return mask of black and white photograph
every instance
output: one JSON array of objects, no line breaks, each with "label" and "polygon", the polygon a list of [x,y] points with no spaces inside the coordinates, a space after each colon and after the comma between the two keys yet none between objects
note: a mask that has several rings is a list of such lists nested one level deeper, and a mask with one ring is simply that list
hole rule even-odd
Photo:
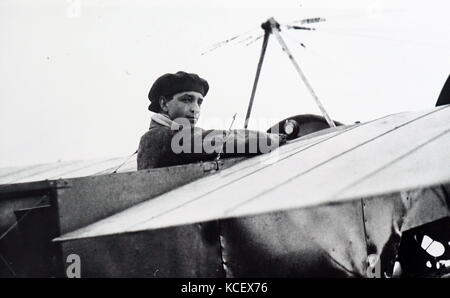
[{"label": "black and white photograph", "polygon": [[169,287],[172,294],[193,295],[276,294],[276,281],[310,278],[403,279],[407,278],[450,279],[450,2],[446,0],[227,0],[107,0],[0,0],[0,278],[86,279],[91,278],[143,278],[177,282]]}]

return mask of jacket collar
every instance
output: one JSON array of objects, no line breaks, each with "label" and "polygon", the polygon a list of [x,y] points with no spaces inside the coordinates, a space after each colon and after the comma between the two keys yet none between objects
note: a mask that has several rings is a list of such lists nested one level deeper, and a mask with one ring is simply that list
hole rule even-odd
[{"label": "jacket collar", "polygon": [[163,114],[157,113],[153,115],[151,119],[150,128],[154,127],[157,125],[159,125],[167,127],[173,130],[178,130],[182,129],[182,126],[179,124],[173,121],[167,116]]}]

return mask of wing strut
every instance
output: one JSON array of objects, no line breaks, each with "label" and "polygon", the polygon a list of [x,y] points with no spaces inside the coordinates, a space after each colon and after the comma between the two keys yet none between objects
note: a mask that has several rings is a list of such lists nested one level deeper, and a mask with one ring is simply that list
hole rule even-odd
[{"label": "wing strut", "polygon": [[245,121],[244,128],[247,128],[253,104],[253,101],[255,96],[256,90],[258,83],[262,66],[264,59],[267,47],[271,29],[270,27],[265,25],[267,23],[263,23],[262,26],[265,32],[261,51],[260,58],[258,64],[254,82],[251,95],[250,101],[248,107],[246,116]]}]

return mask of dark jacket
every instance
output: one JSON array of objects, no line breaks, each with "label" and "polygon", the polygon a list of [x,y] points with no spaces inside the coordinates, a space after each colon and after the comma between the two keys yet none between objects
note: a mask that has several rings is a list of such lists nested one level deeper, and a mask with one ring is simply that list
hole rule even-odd
[{"label": "dark jacket", "polygon": [[[245,156],[267,153],[267,149],[272,150],[285,142],[284,138],[277,135],[248,130],[232,130],[229,135],[227,131],[219,130],[206,130],[196,127],[184,131],[191,135],[191,148],[199,148],[199,150],[190,150],[194,152],[175,152],[172,148],[172,143],[174,136],[177,143],[180,138],[179,131],[175,131],[168,127],[152,121],[149,130],[141,137],[138,151],[137,162],[138,170],[145,169],[163,167],[191,163],[199,161],[214,160],[217,156],[219,151],[221,157]],[[194,136],[200,136],[202,141],[211,140],[213,145],[218,145],[221,149],[213,152],[197,147],[193,144],[194,140]],[[219,137],[218,142],[214,142],[214,137]],[[258,146],[250,145],[252,142]],[[260,144],[268,144],[264,147]],[[223,141],[226,141],[225,145]]]}]

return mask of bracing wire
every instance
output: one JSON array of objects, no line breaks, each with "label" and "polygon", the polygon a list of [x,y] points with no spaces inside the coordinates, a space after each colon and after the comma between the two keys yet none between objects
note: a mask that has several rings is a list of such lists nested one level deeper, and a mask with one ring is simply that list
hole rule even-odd
[{"label": "bracing wire", "polygon": [[[420,43],[420,41],[397,40],[380,36],[372,36],[365,34],[357,34],[333,32],[322,29],[318,30],[315,28],[297,25],[306,25],[317,24],[332,21],[333,24],[350,22],[351,26],[349,29],[354,28],[357,23],[354,19],[364,18],[371,14],[368,10],[362,10],[361,11],[345,12],[338,12],[325,14],[326,17],[313,17],[297,19],[290,22],[290,24],[284,25],[286,28],[291,29],[314,31],[332,34],[338,34],[353,35],[356,37],[380,39],[382,40],[400,42],[411,42]],[[222,41],[215,43],[207,50],[201,53],[201,56],[214,51],[228,44],[240,44],[251,39],[252,38],[248,36],[250,32],[260,29],[260,27],[258,26],[249,30],[231,37]],[[389,10],[386,9],[373,12],[376,15],[384,15],[405,13],[405,9]],[[256,40],[254,39],[244,45],[247,46],[262,38],[258,36]],[[427,45],[434,46],[431,43]]]},{"label": "bracing wire", "polygon": [[246,46],[248,46],[252,44],[261,39],[264,35],[265,34],[262,34],[258,36],[252,40],[247,43],[246,42]]},{"label": "bracing wire", "polygon": [[117,173],[117,171],[131,159],[134,155],[138,153],[138,150],[137,150],[128,157],[127,158],[127,159],[118,166],[112,173]]},{"label": "bracing wire", "polygon": [[296,20],[295,20],[291,23],[300,24],[310,24],[314,23],[325,22],[326,20],[325,18],[317,17],[313,18],[311,18]]},{"label": "bracing wire", "polygon": [[209,49],[201,53],[202,56],[209,53],[214,51],[226,45],[231,44],[239,44],[249,40],[253,37],[252,32],[253,32],[259,29],[259,27],[254,27],[240,34],[235,35],[230,38],[227,39],[216,43],[212,45]]}]

